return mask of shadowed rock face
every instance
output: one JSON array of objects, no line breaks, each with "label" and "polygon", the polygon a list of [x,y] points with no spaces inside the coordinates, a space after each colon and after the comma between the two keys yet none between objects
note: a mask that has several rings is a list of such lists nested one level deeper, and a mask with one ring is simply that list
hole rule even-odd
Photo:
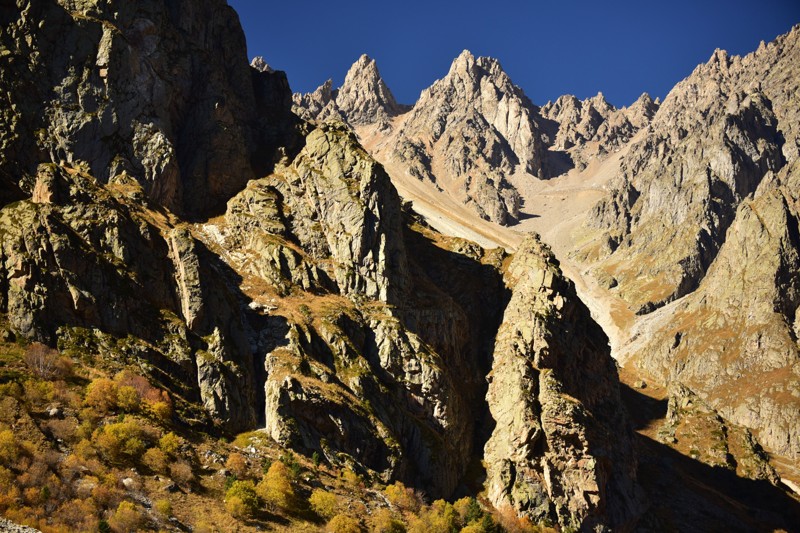
[{"label": "shadowed rock face", "polygon": [[592,320],[588,310],[576,297],[572,283],[563,277],[551,252],[534,237],[529,237],[519,248],[505,276],[512,292],[497,337],[487,399],[496,427],[485,447],[488,495],[498,509],[508,505],[537,522],[547,519],[569,527],[589,529],[602,526],[625,529],[636,516],[640,497],[632,481],[635,469],[632,432],[620,404],[617,373],[603,331]]},{"label": "shadowed rock face", "polygon": [[143,185],[148,197],[174,211],[198,216],[220,207],[250,179],[271,167],[277,148],[291,143],[290,89],[282,73],[257,72],[247,65],[244,38],[235,13],[224,1],[114,2],[77,2],[48,0],[1,6],[3,55],[0,83],[4,100],[0,117],[1,174],[18,183],[29,194],[38,163],[85,161],[99,181],[105,182],[125,170]]}]

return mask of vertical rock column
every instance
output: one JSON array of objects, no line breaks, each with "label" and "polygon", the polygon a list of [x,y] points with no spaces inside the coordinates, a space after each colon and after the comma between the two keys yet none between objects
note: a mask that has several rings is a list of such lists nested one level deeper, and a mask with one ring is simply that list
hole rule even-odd
[{"label": "vertical rock column", "polygon": [[506,274],[506,281],[513,291],[497,336],[487,398],[496,426],[485,448],[488,493],[493,504],[499,508],[510,506],[518,513],[536,521],[551,520],[568,527],[584,528],[622,527],[636,515],[637,503],[632,436],[619,396],[617,373],[603,332],[577,297],[572,283],[563,276],[553,255],[536,237],[528,237],[520,248]]}]

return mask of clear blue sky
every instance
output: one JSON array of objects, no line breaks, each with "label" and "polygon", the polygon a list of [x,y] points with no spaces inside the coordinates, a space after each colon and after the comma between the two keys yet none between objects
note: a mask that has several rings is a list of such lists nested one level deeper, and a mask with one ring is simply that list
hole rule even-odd
[{"label": "clear blue sky", "polygon": [[401,103],[413,103],[421,91],[446,74],[451,62],[463,49],[498,58],[511,79],[538,105],[568,92],[582,99],[602,91],[610,102],[618,106],[628,105],[644,91],[663,98],[673,85],[688,75],[697,64],[707,61],[715,47],[742,55],[756,49],[761,40],[770,41],[800,22],[800,0],[699,0],[591,2],[582,0],[524,1],[493,0],[480,2],[474,1],[405,0],[401,2],[382,2],[378,0],[281,0],[228,0],[238,12],[247,36],[249,56],[262,55],[272,67],[286,71],[293,91],[309,92],[331,77],[338,88],[351,64],[364,52],[376,59],[383,78]]}]

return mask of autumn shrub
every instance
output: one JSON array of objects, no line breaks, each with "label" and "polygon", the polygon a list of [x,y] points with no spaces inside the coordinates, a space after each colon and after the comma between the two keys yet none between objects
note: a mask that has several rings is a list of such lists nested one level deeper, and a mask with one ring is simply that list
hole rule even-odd
[{"label": "autumn shrub", "polygon": [[225,506],[227,511],[233,516],[238,519],[244,519],[251,518],[258,509],[259,504],[255,486],[252,481],[235,481],[227,491],[225,498]]},{"label": "autumn shrub", "polygon": [[143,520],[143,516],[133,503],[125,501],[119,503],[118,507],[108,521],[108,522],[114,532],[125,533],[138,530],[142,524]]},{"label": "autumn shrub", "polygon": [[117,400],[118,386],[113,380],[106,378],[97,378],[88,385],[84,403],[101,414],[107,414],[113,411],[117,408]]},{"label": "autumn shrub", "polygon": [[134,388],[130,386],[124,385],[117,388],[117,407],[124,412],[131,413],[138,412],[141,402],[140,396]]},{"label": "autumn shrub", "polygon": [[322,518],[329,519],[337,514],[338,504],[336,495],[323,489],[314,489],[311,494],[308,501],[312,510]]},{"label": "autumn shrub", "polygon": [[169,518],[172,514],[172,506],[170,501],[166,499],[159,499],[153,502],[153,507],[157,514],[163,519]]},{"label": "autumn shrub", "polygon": [[246,477],[249,469],[246,458],[241,454],[233,451],[228,458],[225,464],[225,468],[229,470],[233,475],[240,479]]},{"label": "autumn shrub", "polygon": [[421,498],[413,489],[406,487],[401,481],[396,481],[395,483],[386,487],[384,493],[390,503],[402,511],[412,513],[418,512],[422,502]]},{"label": "autumn shrub", "polygon": [[123,421],[116,423],[108,424],[97,429],[92,436],[92,444],[101,454],[105,458],[111,462],[129,464],[138,459],[144,452],[146,448],[144,433],[140,425],[133,421]]},{"label": "autumn shrub", "polygon": [[161,474],[166,473],[169,467],[169,458],[161,449],[153,447],[155,448],[149,448],[144,454],[142,458],[142,463],[152,471]]},{"label": "autumn shrub", "polygon": [[454,530],[458,530],[458,515],[453,506],[453,505],[443,500],[437,500],[431,506],[422,508],[419,512],[418,516],[412,516],[409,521],[408,528],[409,533],[449,533]]},{"label": "autumn shrub", "polygon": [[68,531],[98,531],[97,509],[93,500],[76,498],[68,500],[62,503],[53,514],[58,517],[59,522],[65,526]]},{"label": "autumn shrub", "polygon": [[385,508],[381,508],[375,511],[374,511],[370,519],[370,531],[373,533],[406,533],[406,528],[402,521],[396,518],[390,510]]},{"label": "autumn shrub", "polygon": [[167,424],[172,420],[173,412],[173,408],[171,403],[166,401],[158,401],[156,402],[147,404],[150,412],[155,419],[163,424]]},{"label": "autumn shrub", "polygon": [[326,526],[326,530],[330,533],[361,533],[362,529],[359,521],[351,516],[344,514],[338,514],[331,519]]},{"label": "autumn shrub", "polygon": [[178,461],[170,464],[169,469],[170,477],[179,484],[186,486],[191,484],[194,480],[194,475],[191,467],[186,461]]},{"label": "autumn shrub", "polygon": [[20,449],[13,432],[9,429],[0,431],[0,464],[8,466],[12,465],[17,459],[20,453]]},{"label": "autumn shrub", "polygon": [[277,461],[272,464],[267,472],[257,486],[257,490],[258,496],[262,498],[268,507],[274,510],[278,509],[289,510],[293,509],[295,505],[295,495],[290,476],[289,470],[283,462]]},{"label": "autumn shrub", "polygon": [[24,394],[23,396],[26,403],[33,408],[40,408],[53,400],[53,386],[51,382],[29,379],[25,381],[23,386]]},{"label": "autumn shrub", "polygon": [[159,448],[166,454],[170,456],[175,456],[179,451],[181,442],[179,437],[173,432],[169,432],[162,436],[159,440]]}]

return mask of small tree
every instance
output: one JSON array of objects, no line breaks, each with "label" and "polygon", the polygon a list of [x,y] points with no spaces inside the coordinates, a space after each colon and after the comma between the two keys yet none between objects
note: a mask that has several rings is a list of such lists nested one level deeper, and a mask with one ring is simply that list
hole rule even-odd
[{"label": "small tree", "polygon": [[356,519],[350,516],[343,514],[339,514],[332,518],[327,525],[326,530],[330,533],[361,533],[361,529],[360,522]]},{"label": "small tree", "polygon": [[118,387],[115,382],[107,378],[97,378],[90,383],[87,389],[87,393],[84,401],[86,405],[93,408],[101,414],[105,414],[114,410],[117,408],[117,399]]},{"label": "small tree", "polygon": [[225,501],[226,509],[231,515],[238,519],[245,519],[250,518],[254,515],[258,508],[258,498],[255,487],[252,481],[235,481],[226,493]]},{"label": "small tree", "polygon": [[283,462],[277,461],[272,464],[267,472],[259,483],[257,487],[258,494],[270,508],[274,509],[278,508],[286,510],[293,509],[295,502],[295,495],[288,468]]},{"label": "small tree", "polygon": [[161,437],[159,441],[159,447],[162,451],[168,455],[173,456],[177,453],[180,447],[180,439],[174,432],[170,432]]},{"label": "small tree", "polygon": [[33,343],[27,347],[24,360],[30,369],[39,377],[46,380],[60,379],[68,375],[71,370],[71,361],[67,358],[59,356],[58,352],[41,343]]},{"label": "small tree", "polygon": [[142,522],[142,515],[131,502],[123,501],[119,505],[113,515],[108,522],[114,532],[125,533],[138,530]]},{"label": "small tree", "polygon": [[19,447],[15,438],[13,431],[9,430],[0,431],[0,463],[10,466],[18,457],[20,452]]},{"label": "small tree", "polygon": [[309,503],[312,509],[316,513],[323,518],[329,519],[333,517],[337,514],[338,502],[335,494],[322,489],[314,489],[309,499]]},{"label": "small tree", "polygon": [[406,529],[404,525],[400,520],[396,519],[390,510],[382,507],[374,512],[370,520],[372,533],[405,533]]},{"label": "small tree", "polygon": [[235,452],[230,454],[224,466],[234,475],[239,479],[246,477],[248,470],[248,465],[245,457],[241,454]]},{"label": "small tree", "polygon": [[160,473],[164,473],[167,471],[169,464],[169,459],[163,451],[158,448],[150,448],[143,454],[142,461],[144,465],[154,472]]}]

